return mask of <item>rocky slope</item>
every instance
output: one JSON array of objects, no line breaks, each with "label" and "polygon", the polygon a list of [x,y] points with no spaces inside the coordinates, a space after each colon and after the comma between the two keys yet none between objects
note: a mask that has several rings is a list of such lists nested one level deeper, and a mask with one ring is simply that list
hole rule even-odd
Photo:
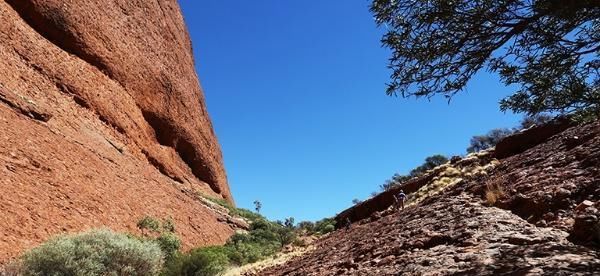
[{"label": "rocky slope", "polygon": [[7,259],[55,234],[78,231],[93,227],[107,226],[116,230],[135,231],[135,223],[145,215],[173,218],[186,246],[221,243],[234,231],[220,216],[197,200],[197,193],[232,201],[223,167],[221,153],[204,102],[203,94],[195,73],[190,41],[177,1],[77,0],[1,0],[0,5],[0,84],[0,220],[0,261]]},{"label": "rocky slope", "polygon": [[[506,140],[511,143],[531,142],[528,149],[518,145],[500,144],[501,154],[492,151],[480,153],[436,168],[423,177],[406,183],[405,190],[410,191],[408,206],[403,210],[387,209],[385,196],[378,197],[341,213],[338,217],[340,221],[350,218],[355,221],[348,229],[341,228],[318,242],[314,251],[279,266],[262,271],[258,275],[597,275],[600,270],[600,211],[600,121],[590,124],[568,128],[558,127],[543,138],[539,128],[533,129]],[[504,149],[513,149],[512,154]]]}]

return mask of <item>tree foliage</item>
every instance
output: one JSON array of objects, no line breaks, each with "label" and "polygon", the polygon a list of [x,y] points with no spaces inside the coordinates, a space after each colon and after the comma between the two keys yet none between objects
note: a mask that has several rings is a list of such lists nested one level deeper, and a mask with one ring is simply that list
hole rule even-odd
[{"label": "tree foliage", "polygon": [[419,176],[428,171],[438,166],[439,166],[448,162],[448,158],[442,155],[438,154],[434,155],[433,155],[426,158],[423,164],[414,169],[410,172],[409,176],[414,177]]},{"label": "tree foliage", "polygon": [[498,73],[505,84],[516,84],[521,87],[516,93],[502,100],[500,105],[501,109],[534,114],[546,111],[566,112],[593,109],[597,112],[600,101],[600,59],[600,1],[595,0],[373,0],[370,9],[379,25],[383,25],[388,29],[382,40],[383,45],[393,50],[388,66],[393,70],[387,94],[399,94],[403,96],[430,97],[441,94],[449,98],[463,89],[476,72],[485,67]]},{"label": "tree foliage", "polygon": [[393,178],[386,180],[383,185],[382,183],[379,187],[381,191],[386,191],[397,185],[399,185],[411,179],[412,178],[420,176],[429,170],[446,163],[449,161],[447,157],[439,154],[435,154],[426,158],[423,163],[419,166],[411,170],[408,175],[403,175],[396,173],[391,177]]},{"label": "tree foliage", "polygon": [[506,137],[514,133],[514,131],[506,128],[499,128],[490,130],[487,134],[483,135],[477,135],[472,137],[470,141],[470,145],[467,149],[467,152],[470,153],[476,152],[490,148],[495,146],[499,142]]},{"label": "tree foliage", "polygon": [[529,115],[524,117],[521,121],[519,126],[511,129],[505,128],[498,128],[490,130],[487,134],[474,136],[471,138],[469,147],[467,148],[467,152],[470,153],[476,152],[490,148],[496,146],[496,144],[506,137],[511,135],[520,130],[529,128],[535,126],[543,125],[553,120],[555,117],[549,114],[540,113],[540,114]]},{"label": "tree foliage", "polygon": [[529,116],[525,116],[522,120],[520,124],[520,128],[523,129],[527,129],[534,126],[538,126],[543,125],[551,121],[554,117],[548,114],[542,114],[537,114]]},{"label": "tree foliage", "polygon": [[256,200],[252,203],[255,205],[255,209],[257,213],[260,213],[260,211],[262,208],[262,203],[258,200]]}]

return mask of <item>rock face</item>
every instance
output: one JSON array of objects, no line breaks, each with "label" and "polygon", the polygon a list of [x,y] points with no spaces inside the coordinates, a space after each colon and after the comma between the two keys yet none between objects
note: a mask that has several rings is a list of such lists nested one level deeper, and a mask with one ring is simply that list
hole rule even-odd
[{"label": "rock face", "polygon": [[233,202],[227,183],[220,150],[204,102],[204,97],[195,73],[190,41],[177,1],[77,0],[1,0],[0,6],[0,93],[0,222],[0,262],[56,234],[103,226],[119,230],[135,231],[135,223],[144,215],[173,218],[186,246],[221,243],[234,231],[230,226],[218,221],[219,216],[196,199],[198,192],[210,197],[221,197]]},{"label": "rock face", "polygon": [[386,212],[381,219],[372,222],[368,219],[352,225],[350,229],[340,229],[318,242],[317,247],[314,251],[282,265],[262,271],[256,275],[438,275],[572,275],[583,274],[592,275],[600,269],[600,254],[595,250],[572,244],[568,241],[564,232],[550,228],[539,228],[526,222],[508,211],[484,206],[475,199],[465,194],[454,197],[441,197],[435,202],[426,206],[406,209],[402,212]]},{"label": "rock face", "polygon": [[[472,156],[438,167],[422,177],[408,182],[405,190],[410,192],[407,207],[403,210],[384,209],[387,195],[373,198],[371,203],[356,206],[341,213],[337,219],[348,217],[355,221],[348,229],[342,227],[316,243],[316,250],[281,265],[262,271],[257,275],[597,275],[600,270],[600,157],[600,121],[569,128],[550,137],[540,144],[534,143],[527,149],[501,160],[488,160],[492,166],[482,164],[493,152]],[[452,175],[462,179],[443,186],[431,185],[443,179],[443,174],[454,171]],[[463,169],[473,167],[471,174]]]},{"label": "rock face", "polygon": [[560,117],[550,122],[542,125],[536,126],[526,129],[502,139],[495,147],[494,156],[499,159],[506,158],[515,155],[544,142],[549,138],[561,132],[574,125],[572,121],[565,117]]},{"label": "rock face", "polygon": [[349,208],[338,214],[335,218],[337,227],[343,226],[347,219],[354,222],[371,217],[374,213],[386,210],[395,203],[394,195],[396,195],[402,190],[405,194],[410,194],[413,199],[418,191],[430,184],[428,190],[437,190],[449,184],[451,185],[473,178],[481,177],[494,167],[491,164],[493,152],[489,151],[485,151],[459,160],[455,160],[441,166],[437,167],[423,175],[409,180],[398,186],[394,186],[387,190],[382,192],[377,195]]}]

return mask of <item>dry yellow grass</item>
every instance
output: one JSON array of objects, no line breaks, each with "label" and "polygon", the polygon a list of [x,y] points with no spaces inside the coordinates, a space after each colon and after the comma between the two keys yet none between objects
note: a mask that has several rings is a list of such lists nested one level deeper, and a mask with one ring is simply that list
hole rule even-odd
[{"label": "dry yellow grass", "polygon": [[283,264],[295,257],[297,257],[307,253],[313,250],[315,246],[310,246],[306,247],[294,247],[292,251],[285,253],[280,253],[270,258],[254,263],[238,267],[234,267],[230,269],[223,274],[225,276],[229,276],[248,275],[246,274],[255,275],[260,275],[260,271],[267,269],[267,268]]},{"label": "dry yellow grass", "polygon": [[[417,204],[427,198],[441,192],[447,188],[455,185],[466,179],[473,177],[484,176],[501,162],[495,159],[484,165],[479,165],[478,159],[482,158],[490,154],[487,151],[471,154],[466,157],[454,165],[446,163],[431,170],[430,173],[435,173],[436,175],[432,180],[410,196],[409,200],[407,203],[408,206]],[[501,190],[491,190],[490,198],[496,196],[496,199],[502,195]]]},{"label": "dry yellow grass", "polygon": [[505,195],[504,189],[503,188],[499,181],[494,181],[492,182],[487,184],[486,186],[486,190],[485,197],[487,204],[492,205],[493,205],[501,198]]}]

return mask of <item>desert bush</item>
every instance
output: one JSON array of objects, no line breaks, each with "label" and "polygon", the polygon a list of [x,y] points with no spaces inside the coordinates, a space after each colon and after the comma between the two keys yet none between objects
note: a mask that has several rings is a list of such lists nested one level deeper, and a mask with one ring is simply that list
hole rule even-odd
[{"label": "desert bush", "polygon": [[206,247],[193,250],[187,254],[184,255],[180,254],[166,265],[164,270],[161,275],[166,276],[207,276],[218,275],[225,271],[229,265],[228,248],[221,246],[214,246],[210,247]]},{"label": "desert bush", "polygon": [[249,233],[239,233],[232,236],[225,246],[229,248],[229,257],[231,262],[238,265],[255,262],[272,255],[281,250],[282,247],[293,242],[296,238],[295,228],[290,227],[290,221],[286,227],[284,223],[276,223],[265,220],[257,220],[251,224]]},{"label": "desert bush", "polygon": [[411,178],[414,177],[423,175],[426,172],[436,167],[446,163],[449,161],[448,158],[443,155],[437,154],[433,155],[426,158],[423,164],[412,170],[411,171],[409,175]]},{"label": "desert bush", "polygon": [[222,198],[205,197],[200,194],[200,196],[210,201],[228,209],[232,208],[232,205],[226,200]]},{"label": "desert bush", "polygon": [[153,232],[157,233],[160,232],[160,223],[157,219],[150,216],[146,216],[142,218],[142,219],[138,221],[137,226],[141,231],[144,236],[150,233],[144,232],[146,231]]},{"label": "desert bush", "polygon": [[[436,154],[426,157],[423,163],[417,167],[411,170],[408,175],[401,175],[396,173],[391,177],[393,178],[386,180],[383,185],[382,183],[379,187],[381,191],[387,191],[391,189],[396,186],[400,185],[409,180],[415,177],[418,177],[424,174],[428,171],[434,168],[444,164],[449,161],[447,157],[440,154]],[[373,193],[372,196],[373,197],[377,195],[377,193]]]},{"label": "desert bush", "polygon": [[325,218],[315,223],[315,232],[319,234],[325,234],[331,232],[336,229],[335,228],[335,220],[332,218]]},{"label": "desert bush", "polygon": [[185,254],[179,254],[175,252],[169,260],[162,275],[215,275],[221,272],[229,265],[243,265],[248,263],[252,263],[273,255],[281,250],[283,246],[292,243],[296,240],[295,229],[291,218],[286,219],[287,223],[283,222],[279,223],[269,221],[258,216],[250,216],[256,219],[251,224],[248,233],[236,233],[222,246],[215,246],[197,249]]},{"label": "desert bush", "polygon": [[298,223],[297,228],[299,231],[303,231],[307,233],[307,234],[311,234],[314,233],[315,229],[315,223],[314,223],[310,221],[302,221]]},{"label": "desert bush", "polygon": [[231,205],[230,203],[223,199],[206,197],[209,201],[213,202],[225,208],[229,211],[230,215],[241,217],[246,219],[250,221],[251,222],[258,220],[265,220],[267,219],[263,216],[259,214],[243,208],[237,208]]},{"label": "desert bush", "polygon": [[227,245],[227,248],[232,249],[229,252],[228,257],[231,263],[237,265],[243,265],[249,263],[253,263],[263,259],[274,254],[280,250],[280,246],[275,242],[239,242],[237,243],[231,243]]},{"label": "desert bush", "polygon": [[504,196],[505,194],[504,190],[499,180],[495,180],[486,184],[486,188],[485,197],[487,204],[491,206],[495,204],[498,200]]},{"label": "desert bush", "polygon": [[163,232],[175,233],[175,225],[172,219],[173,218],[168,218],[163,220],[162,227]]},{"label": "desert bush", "polygon": [[139,221],[138,220],[137,226],[141,231],[143,236],[142,240],[149,240],[158,244],[163,253],[164,256],[167,261],[174,257],[178,253],[181,246],[181,241],[175,233],[175,225],[171,217],[162,220],[162,222],[155,218],[150,216],[146,216]]},{"label": "desert bush", "polygon": [[322,232],[324,234],[332,232],[335,230],[335,226],[331,224],[329,224],[325,226]]},{"label": "desert bush", "polygon": [[84,276],[103,275],[158,275],[163,264],[163,257],[160,247],[154,242],[135,239],[123,234],[115,233],[109,230],[95,230],[73,235],[59,236],[25,253],[22,260],[24,275],[40,276],[44,275]]},{"label": "desert bush", "polygon": [[240,208],[235,208],[232,210],[232,214],[247,219],[252,222],[259,220],[266,220],[266,218],[259,214],[246,209]]},{"label": "desert bush", "polygon": [[154,240],[159,246],[164,255],[165,260],[170,260],[176,256],[179,251],[181,247],[181,241],[175,234],[166,232],[168,233],[163,233],[158,237]]}]

